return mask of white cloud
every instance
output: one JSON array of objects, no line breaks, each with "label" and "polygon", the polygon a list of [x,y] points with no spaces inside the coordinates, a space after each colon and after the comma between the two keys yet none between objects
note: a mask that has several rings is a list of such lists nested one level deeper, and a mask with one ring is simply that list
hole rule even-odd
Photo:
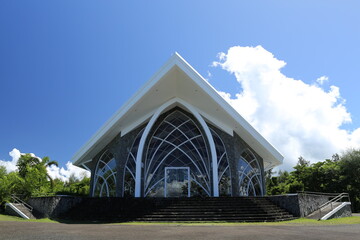
[{"label": "white cloud", "polygon": [[17,162],[21,155],[20,151],[18,149],[14,148],[9,154],[12,158],[12,160],[10,161],[0,160],[0,165],[5,166],[5,167],[8,173],[9,172],[16,171],[17,169],[17,165],[16,167]]},{"label": "white cloud", "polygon": [[[69,177],[73,174],[77,179],[81,179],[85,176],[89,177],[90,176],[90,172],[88,171],[75,166],[74,166],[70,161],[66,163],[66,168],[60,167],[53,165],[47,168],[48,173],[51,177],[55,179],[56,178],[60,179],[63,181],[68,181]],[[9,154],[12,158],[12,160],[10,161],[0,160],[0,165],[2,165],[6,167],[8,173],[9,172],[16,171],[18,169],[16,165],[20,157],[23,153],[21,153],[18,149],[14,148]],[[31,155],[35,156],[32,152]]]},{"label": "white cloud", "polygon": [[321,85],[325,82],[328,81],[328,77],[326,76],[322,76],[320,77],[315,81]]},{"label": "white cloud", "polygon": [[[225,92],[219,93],[272,144],[283,153],[285,160],[281,168],[290,170],[296,163],[300,155],[312,162],[323,160],[350,147],[360,147],[360,128],[352,132],[342,129],[342,124],[351,123],[350,114],[344,105],[345,101],[341,98],[339,88],[335,86],[330,86],[330,90],[326,91],[317,85],[309,85],[302,81],[285,76],[280,70],[286,63],[275,58],[274,55],[260,46],[254,47],[244,47],[236,46],[229,49],[227,53],[218,54],[219,61],[214,62],[212,66],[218,66],[235,75],[236,79],[241,86],[242,91],[233,96]],[[327,76],[319,77],[318,82],[327,81]]]},{"label": "white cloud", "polygon": [[90,172],[86,170],[80,168],[74,165],[69,161],[66,164],[66,169],[62,167],[61,168],[54,165],[51,166],[47,168],[47,170],[49,174],[53,179],[57,178],[62,180],[63,181],[68,181],[71,175],[74,175],[77,179],[81,179],[85,176],[90,177]]}]

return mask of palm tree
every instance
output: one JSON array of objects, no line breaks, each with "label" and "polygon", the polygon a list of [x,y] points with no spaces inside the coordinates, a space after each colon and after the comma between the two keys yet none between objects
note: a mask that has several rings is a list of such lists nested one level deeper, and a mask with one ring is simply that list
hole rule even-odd
[{"label": "palm tree", "polygon": [[53,190],[54,184],[52,177],[47,172],[46,168],[51,166],[53,165],[58,166],[58,162],[57,161],[53,161],[48,157],[47,156],[41,159],[31,154],[27,153],[28,154],[22,154],[17,163],[18,171],[20,176],[23,178],[27,175],[31,168],[45,169],[41,172],[45,172],[46,176],[50,181],[51,191]]},{"label": "palm tree", "polygon": [[[50,158],[46,156],[47,157],[42,158],[41,164],[46,168],[51,166],[54,165],[58,167],[58,162],[53,160],[50,160]],[[50,180],[51,190],[52,191],[53,191],[54,183],[53,179],[46,170],[46,175],[49,180]]]},{"label": "palm tree", "polygon": [[29,171],[30,168],[35,166],[39,164],[40,163],[40,159],[36,157],[31,154],[27,153],[28,154],[22,154],[17,163],[17,164],[19,175],[23,178],[26,176]]}]

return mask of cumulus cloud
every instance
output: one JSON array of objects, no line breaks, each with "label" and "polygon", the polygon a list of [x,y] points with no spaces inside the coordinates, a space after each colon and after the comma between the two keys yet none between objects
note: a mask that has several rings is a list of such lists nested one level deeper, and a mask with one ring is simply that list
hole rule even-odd
[{"label": "cumulus cloud", "polygon": [[[49,167],[47,167],[47,171],[50,176],[54,179],[57,178],[62,180],[63,181],[68,181],[71,175],[75,176],[75,178],[80,179],[81,179],[85,176],[89,177],[90,176],[90,172],[88,171],[75,166],[74,166],[70,161],[66,163],[66,168],[60,167],[53,165]],[[0,160],[0,165],[5,166],[8,172],[16,171],[18,169],[16,165],[19,159],[23,153],[21,153],[18,149],[14,148],[9,154],[12,158],[12,160],[10,161]],[[31,156],[32,154],[35,158],[35,154],[31,153]]]},{"label": "cumulus cloud", "polygon": [[68,181],[71,175],[78,179],[82,179],[84,176],[89,177],[90,177],[90,172],[86,170],[80,168],[74,165],[69,161],[66,164],[66,168],[60,167],[53,165],[47,168],[48,173],[53,179],[57,178],[62,180],[63,181]]},{"label": "cumulus cloud", "polygon": [[328,81],[328,77],[326,76],[322,76],[320,77],[315,81],[321,85],[325,82]]},{"label": "cumulus cloud", "polygon": [[234,75],[242,90],[234,96],[226,92],[219,92],[223,97],[272,144],[284,155],[285,159],[281,168],[289,170],[295,165],[300,155],[312,162],[323,160],[350,147],[360,147],[360,128],[353,131],[342,130],[343,125],[351,122],[351,117],[345,106],[345,101],[340,95],[340,89],[336,86],[332,86],[326,91],[320,86],[323,82],[329,79],[325,76],[319,77],[317,81],[319,85],[308,84],[300,80],[294,79],[283,74],[280,69],[286,65],[285,61],[276,59],[273,54],[260,46],[254,47],[244,47],[236,46],[230,48],[227,53],[219,53],[218,58],[212,65],[223,69]]},{"label": "cumulus cloud", "polygon": [[12,158],[12,160],[10,161],[0,160],[0,165],[5,166],[5,167],[8,173],[9,172],[15,171],[17,170],[17,166],[16,165],[21,155],[20,151],[18,149],[14,148],[13,150],[9,152],[9,154]]}]

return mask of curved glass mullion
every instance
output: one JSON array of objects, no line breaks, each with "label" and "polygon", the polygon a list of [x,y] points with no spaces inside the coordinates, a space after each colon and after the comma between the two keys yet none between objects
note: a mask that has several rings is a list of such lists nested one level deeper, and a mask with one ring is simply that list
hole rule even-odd
[{"label": "curved glass mullion", "polygon": [[[100,169],[98,169],[102,172],[100,173],[104,173],[101,175],[105,175],[103,174],[107,172],[105,171],[107,167],[108,171],[114,172],[113,171],[111,167],[110,169],[110,166],[108,164],[101,160],[99,160],[99,164],[101,162],[105,165]],[[97,173],[98,175],[100,174],[98,173]]]},{"label": "curved glass mullion", "polygon": [[[210,176],[209,170],[208,169],[203,158],[202,158],[200,153],[199,152],[197,147],[193,144],[192,140],[196,139],[203,136],[199,135],[196,135],[198,136],[195,136],[189,139],[190,138],[186,138],[189,140],[183,143],[186,143],[181,145],[182,147],[183,145],[187,148],[192,155],[195,155],[192,150],[192,149],[196,149],[195,150],[197,154],[196,156],[193,157],[200,156],[200,165],[202,164],[205,171],[208,176]],[[189,142],[192,146],[194,148],[190,149],[187,145],[185,144]],[[198,158],[197,160],[199,160]]]},{"label": "curved glass mullion", "polygon": [[192,194],[206,194],[210,195],[211,191],[210,179],[211,167],[207,145],[204,136],[199,127],[189,116],[181,111],[176,110],[164,117],[162,121],[157,124],[156,130],[152,130],[153,134],[147,139],[149,139],[143,163],[144,179],[143,177],[144,188],[143,193],[147,196],[162,196],[164,189],[159,187],[159,183],[165,181],[165,177],[161,170],[165,167],[182,167],[186,166],[190,168],[190,174],[196,181],[193,181],[194,187]]},{"label": "curved glass mullion", "polygon": [[113,178],[114,181],[116,181],[116,173],[113,172],[113,173],[105,178],[106,180],[106,182],[109,178]]},{"label": "curved glass mullion", "polygon": [[130,170],[127,166],[125,167],[127,171],[131,174],[132,178],[135,179],[135,177],[133,173],[132,174],[132,170],[131,172]]},{"label": "curved glass mullion", "polygon": [[[202,162],[205,162],[202,155],[199,153],[198,149],[192,141],[192,139],[196,139],[196,137],[202,137],[202,135],[201,134],[190,138],[189,140],[189,137],[179,128],[182,126],[186,123],[191,121],[191,123],[193,123],[195,125],[189,118],[188,120],[178,126],[176,126],[168,122],[170,124],[176,129],[180,131],[179,132],[187,139],[187,142],[190,142],[198,154],[198,155],[201,159]],[[163,139],[165,140],[168,138]],[[206,170],[206,165],[205,168]],[[198,146],[200,146],[199,144]]]},{"label": "curved glass mullion", "polygon": [[[223,158],[224,159],[228,160],[227,159],[226,157],[225,159],[226,152],[222,152],[224,153],[219,157],[220,160],[218,162],[218,166],[221,166]],[[225,164],[226,166],[226,163]]]},{"label": "curved glass mullion", "polygon": [[149,188],[148,189],[145,194],[145,198],[149,193],[150,191],[162,181],[164,180],[164,177],[163,177],[159,180]]},{"label": "curved glass mullion", "polygon": [[[184,143],[181,144],[177,146],[176,145],[170,142],[166,141],[166,142],[174,147],[173,150],[168,153],[158,164],[154,171],[152,171],[154,174],[154,176],[158,169],[161,165],[166,159],[170,154],[176,150],[178,150],[180,151],[192,162],[199,172],[200,173],[202,173],[198,166],[189,155],[180,148],[181,145],[186,144]],[[148,185],[149,184],[153,176],[152,175],[148,181]],[[206,187],[210,188],[206,180],[204,179],[208,186]],[[146,187],[148,187],[147,185]]]},{"label": "curved glass mullion", "polygon": [[100,195],[99,195],[101,198],[103,190],[104,186],[106,187],[106,194],[109,198],[109,190],[107,182],[102,176],[97,176],[100,177],[103,179],[103,184],[102,182],[100,190]]},{"label": "curved glass mullion", "polygon": [[246,171],[244,170],[246,170],[250,167],[252,167],[246,162],[247,161],[243,159],[243,161],[247,164],[245,168],[241,171],[240,181],[241,183],[243,179],[243,175],[244,177],[246,175]]},{"label": "curved glass mullion", "polygon": [[[167,138],[173,133],[177,130],[179,129],[168,121],[164,121],[164,123],[166,123],[173,127],[174,129],[167,134],[165,138],[156,137],[155,134],[156,132],[157,134],[157,129],[154,133],[154,134],[151,139],[155,138],[156,139],[160,140],[161,142],[155,150],[153,151],[151,159],[148,161],[146,161],[145,168],[146,169],[147,169],[147,165],[151,165],[152,162],[154,157],[155,157],[156,153],[158,150],[162,145]],[[191,120],[188,120],[180,125],[180,126],[185,124],[187,122]],[[158,127],[159,128],[161,125]]]},{"label": "curved glass mullion", "polygon": [[210,192],[206,189],[205,190],[204,186],[197,181],[196,180],[195,178],[191,178],[190,181],[190,182],[193,181],[203,189],[206,193],[206,194],[210,196]]},{"label": "curved glass mullion", "polygon": [[[262,185],[261,183],[260,185],[261,181],[259,177],[261,176],[258,174],[253,175],[250,179],[251,183],[252,181],[254,186],[257,185],[259,185],[261,193],[260,194],[264,193],[263,192]],[[257,180],[254,184],[253,179],[254,178]]]},{"label": "curved glass mullion", "polygon": [[102,197],[104,195],[108,196],[107,197],[111,196],[115,193],[116,187],[116,162],[112,154],[107,150],[101,155],[101,156],[98,161],[95,172],[94,181],[94,188],[92,194],[94,196]]},{"label": "curved glass mullion", "polygon": [[[200,174],[201,172],[203,179],[204,177],[204,180],[207,185],[208,189],[210,189],[210,187],[204,176],[203,171],[201,171],[199,167],[187,153],[180,148],[184,143],[177,146],[170,142],[167,142],[170,144],[174,146],[174,148],[175,148],[179,150],[192,162],[199,172]],[[207,174],[204,175],[208,178],[209,178],[209,175]]]},{"label": "curved glass mullion", "polygon": [[220,183],[221,180],[226,171],[230,168],[229,167],[228,165],[220,175],[218,179],[218,183]]},{"label": "curved glass mullion", "polygon": [[250,178],[249,177],[249,181],[248,183],[247,190],[248,194],[249,192],[250,184],[251,186],[254,194],[256,197],[256,193],[253,181],[251,180],[255,177],[257,176],[255,175]]},{"label": "curved glass mullion", "polygon": [[[249,183],[251,182],[249,177],[247,176],[246,175],[243,179],[243,181],[239,182],[239,186],[241,187],[245,187],[245,191],[244,195],[245,193],[246,197],[249,193],[248,189],[249,191]],[[241,183],[244,183],[244,181],[246,178],[248,182],[247,182],[246,186],[245,186]]]},{"label": "curved glass mullion", "polygon": [[263,195],[262,177],[260,165],[257,159],[253,153],[248,149],[245,149],[241,155],[238,167],[239,169],[239,178],[240,194],[251,195],[257,196],[258,195]]},{"label": "curved glass mullion", "polygon": [[[154,153],[152,158],[151,158],[145,171],[145,174],[148,175],[150,170],[152,170],[151,167],[153,164],[155,155],[158,158],[162,156],[162,154],[159,154],[161,155],[155,154],[159,151],[160,145],[159,146]],[[166,150],[169,152],[171,152],[175,150],[174,146],[170,145],[169,142],[164,139],[164,140],[154,136],[153,138],[159,140],[163,141],[162,142],[161,144],[166,143],[168,144],[164,149],[162,149],[162,153]],[[165,157],[164,157],[162,158],[167,158]],[[156,172],[154,171],[153,171],[151,172]],[[158,160],[157,158],[156,160]],[[172,149],[169,149],[170,148]]]}]

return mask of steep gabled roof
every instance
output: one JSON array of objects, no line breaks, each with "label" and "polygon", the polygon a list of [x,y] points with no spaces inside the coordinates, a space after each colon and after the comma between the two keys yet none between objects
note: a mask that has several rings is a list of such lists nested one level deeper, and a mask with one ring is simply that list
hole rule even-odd
[{"label": "steep gabled roof", "polygon": [[73,161],[75,165],[80,166],[84,163],[90,160],[110,142],[120,132],[122,136],[146,121],[151,117],[158,107],[172,99],[181,99],[189,103],[196,108],[199,113],[209,122],[231,135],[235,132],[253,149],[264,159],[264,164],[265,168],[269,168],[281,164],[283,160],[283,156],[251,126],[239,113],[226,102],[208,82],[176,52],[161,68],[158,72],[151,77],[136,94],[125,103],[95,134],[73,157]]}]

